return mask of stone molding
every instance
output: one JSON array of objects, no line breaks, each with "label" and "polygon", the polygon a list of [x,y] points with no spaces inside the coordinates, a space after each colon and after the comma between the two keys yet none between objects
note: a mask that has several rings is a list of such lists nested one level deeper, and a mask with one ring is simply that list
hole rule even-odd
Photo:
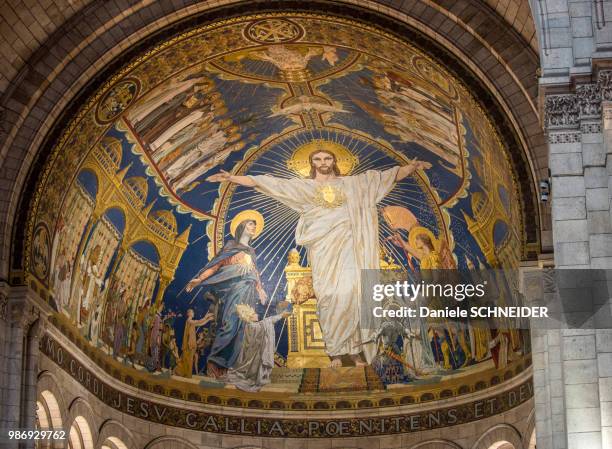
[{"label": "stone molding", "polygon": [[601,122],[584,122],[586,123],[581,123],[580,129],[580,133],[585,134],[597,134],[602,132],[602,127]]},{"label": "stone molding", "polygon": [[[253,407],[247,412],[241,412],[233,406],[221,406],[216,402],[212,403],[203,397],[198,400],[164,397],[154,392],[144,391],[136,386],[125,385],[103,371],[98,371],[78,348],[73,347],[54,326],[50,326],[41,343],[41,354],[45,356],[45,366],[59,376],[67,376],[86,389],[99,406],[109,406],[120,413],[156,423],[192,430],[200,430],[215,433],[231,433],[248,435],[297,437],[366,436],[417,432],[472,422],[505,412],[529,400],[533,395],[532,372],[530,367],[509,380],[488,388],[472,392],[464,397],[447,399],[438,404],[436,400],[382,408],[375,412],[373,408],[365,408],[357,410],[318,410],[313,416],[312,409],[295,408],[271,409],[257,411]],[[341,435],[336,432],[326,435],[325,421],[339,419],[354,420],[358,428]],[[303,430],[309,429],[308,420],[316,421],[323,425],[310,428],[317,433],[304,435]],[[246,423],[254,416],[262,418],[261,427],[255,422],[255,432],[252,423]],[[278,434],[267,433],[265,421],[278,430]],[[404,419],[411,416],[419,416],[429,422],[416,426],[418,418]],[[361,427],[359,420],[377,419],[368,426]],[[432,413],[439,418],[430,423],[428,418]],[[242,424],[239,419],[242,415],[247,419]],[[279,421],[275,426],[271,421]],[[399,420],[406,426],[400,426]],[[482,409],[481,403],[487,405]],[[380,427],[384,419],[384,427]]]},{"label": "stone molding", "polygon": [[581,142],[581,132],[577,131],[572,132],[554,132],[548,133],[547,138],[548,143],[552,144],[567,143],[572,143]]}]

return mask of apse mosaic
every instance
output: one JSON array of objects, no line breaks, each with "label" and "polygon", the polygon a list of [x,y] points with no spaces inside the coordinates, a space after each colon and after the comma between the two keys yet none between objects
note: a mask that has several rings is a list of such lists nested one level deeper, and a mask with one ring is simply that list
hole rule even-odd
[{"label": "apse mosaic", "polygon": [[[133,61],[90,98],[65,131],[43,173],[31,215],[26,269],[34,281],[44,286],[56,304],[58,319],[65,321],[102,357],[130,376],[143,375],[178,387],[186,383],[204,389],[235,389],[261,393],[335,393],[345,391],[439,388],[446,380],[499,373],[529,354],[526,335],[519,330],[458,329],[447,323],[422,321],[409,332],[399,332],[393,341],[360,335],[355,303],[345,299],[359,294],[359,268],[383,268],[415,277],[421,268],[514,267],[520,261],[522,226],[515,183],[504,148],[490,122],[465,87],[437,63],[405,42],[359,23],[317,15],[269,15],[235,19],[192,30],[162,44]],[[338,174],[333,182],[319,183],[311,177],[328,169]],[[418,253],[406,250],[402,244],[420,246]],[[508,323],[498,322],[496,328],[509,329]]]}]

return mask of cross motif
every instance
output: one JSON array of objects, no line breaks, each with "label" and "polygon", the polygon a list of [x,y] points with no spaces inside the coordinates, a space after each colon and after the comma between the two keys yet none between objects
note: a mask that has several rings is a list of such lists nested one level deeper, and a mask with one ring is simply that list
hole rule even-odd
[{"label": "cross motif", "polygon": [[254,23],[249,26],[246,31],[247,38],[260,43],[280,43],[292,41],[300,37],[303,33],[299,26],[292,22],[282,19],[266,19]]}]

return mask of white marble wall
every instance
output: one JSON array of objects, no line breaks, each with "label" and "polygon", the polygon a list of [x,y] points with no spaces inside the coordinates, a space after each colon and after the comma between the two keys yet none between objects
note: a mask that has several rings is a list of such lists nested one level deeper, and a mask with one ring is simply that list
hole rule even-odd
[{"label": "white marble wall", "polygon": [[[552,206],[554,262],[557,269],[582,269],[599,268],[612,269],[612,235],[610,174],[612,146],[607,123],[602,119],[609,109],[612,98],[612,71],[592,67],[591,60],[576,59],[576,47],[586,46],[586,40],[576,40],[574,35],[572,86],[561,89],[559,77],[553,89],[550,84],[550,72],[543,78],[544,110],[549,148],[550,173],[552,180]],[[593,322],[581,329],[534,332],[534,358],[538,439],[538,448],[565,449],[603,449],[612,447],[609,413],[609,394],[602,389],[610,386],[611,365],[609,340],[611,331],[601,327],[612,328],[612,324],[608,317],[606,322],[597,324],[600,330],[594,330]],[[587,78],[577,76],[587,68],[594,73]]]}]

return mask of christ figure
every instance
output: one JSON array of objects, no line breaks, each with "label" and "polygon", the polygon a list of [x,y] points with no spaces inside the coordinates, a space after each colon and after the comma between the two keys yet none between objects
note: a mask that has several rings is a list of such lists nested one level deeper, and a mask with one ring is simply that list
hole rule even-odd
[{"label": "christ figure", "polygon": [[372,170],[354,176],[341,176],[335,154],[321,146],[309,155],[310,175],[307,179],[298,178],[286,179],[266,175],[250,176],[239,176],[223,171],[208,178],[211,182],[228,182],[255,189],[261,193],[275,199],[299,213],[299,218],[296,228],[296,243],[306,248],[312,271],[313,288],[317,299],[317,313],[327,353],[331,359],[331,367],[342,367],[342,356],[349,355],[357,367],[371,362],[376,353],[375,331],[361,327],[361,269],[379,269],[379,236],[377,210],[376,206],[393,188],[395,183],[411,175],[417,170],[430,168],[431,164],[417,160],[382,171]]}]

